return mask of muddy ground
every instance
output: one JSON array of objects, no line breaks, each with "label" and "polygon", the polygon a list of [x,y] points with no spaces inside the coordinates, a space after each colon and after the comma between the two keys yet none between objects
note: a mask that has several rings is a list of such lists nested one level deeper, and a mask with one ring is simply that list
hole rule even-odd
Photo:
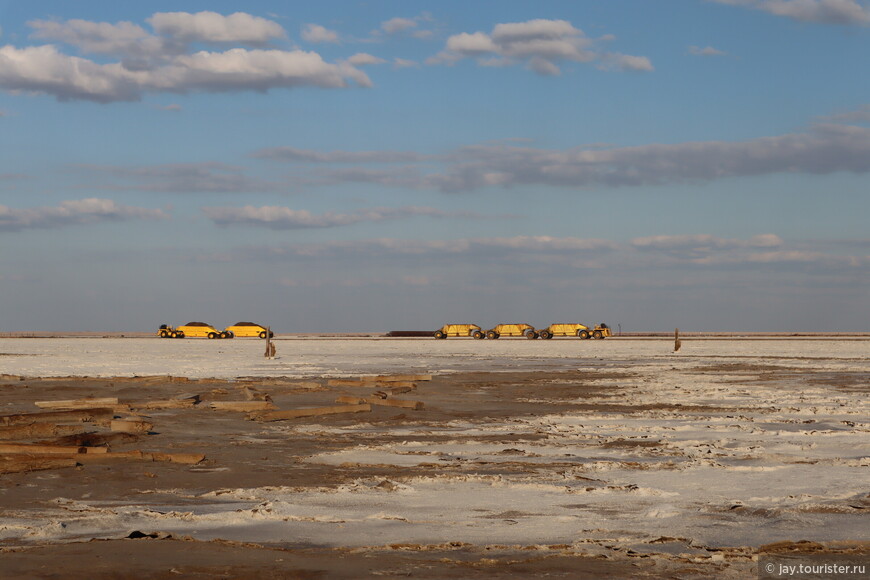
[{"label": "muddy ground", "polygon": [[[71,467],[0,474],[0,522],[3,578],[231,578],[486,577],[705,578],[715,576],[754,577],[758,555],[806,553],[865,557],[868,545],[866,537],[806,542],[798,531],[785,541],[716,544],[668,532],[667,521],[657,533],[626,539],[626,533],[602,533],[597,528],[556,542],[538,540],[532,527],[522,543],[451,540],[448,525],[440,542],[342,542],[340,525],[329,542],[312,542],[309,535],[275,541],[242,541],[238,530],[223,538],[210,534],[167,532],[158,528],[135,529],[114,525],[93,536],[46,532],[48,523],[58,523],[57,505],[109,506],[136,505],[196,506],[217,490],[291,488],[299,494],[361,483],[389,491],[408,482],[467,477],[513,482],[549,481],[556,477],[582,483],[590,493],[617,487],[600,474],[601,455],[593,472],[559,458],[539,459],[530,449],[555,441],[553,431],[505,428],[565,414],[603,418],[630,425],[633,418],[722,419],[746,427],[778,416],[777,392],[788,392],[791,405],[803,388],[824,399],[824,393],[866,397],[869,373],[790,366],[787,361],[699,363],[655,370],[655,381],[689,385],[694,379],[726,389],[764,389],[765,397],[685,397],[656,394],[649,369],[636,369],[629,365],[591,366],[567,372],[456,373],[417,382],[414,390],[392,397],[424,402],[421,410],[374,406],[370,413],[330,415],[267,423],[250,419],[247,413],[215,411],[208,406],[213,401],[270,400],[279,410],[333,405],[341,395],[369,396],[382,386],[328,386],[327,379],[190,380],[166,377],[121,378],[117,379],[0,377],[0,415],[37,412],[34,401],[112,397],[133,405],[130,412],[117,408],[116,417],[133,417],[153,423],[153,430],[111,444],[111,450],[205,454],[205,460],[195,465],[133,460],[80,463]],[[592,430],[580,445],[594,445],[597,454],[620,453],[620,469],[679,469],[679,461],[695,461],[695,455],[649,432]],[[433,453],[430,461],[390,463],[311,460],[357,449],[382,450],[394,447],[401,430],[401,445],[425,452],[440,445],[497,446],[493,455]],[[196,394],[199,402],[193,408],[135,412],[136,403]],[[501,512],[481,517],[494,518],[509,526],[523,521],[525,506],[506,502]],[[850,518],[866,515],[870,502],[850,496],[847,507],[833,513]],[[499,426],[495,432],[444,431],[444,425]],[[867,432],[861,420],[837,426],[853,435]],[[580,498],[565,509],[593,509]],[[642,462],[672,457],[671,467]],[[71,439],[43,438],[31,442],[70,443]],[[105,434],[106,426],[85,424],[86,430]],[[739,517],[747,506],[737,505],[727,517]]]}]

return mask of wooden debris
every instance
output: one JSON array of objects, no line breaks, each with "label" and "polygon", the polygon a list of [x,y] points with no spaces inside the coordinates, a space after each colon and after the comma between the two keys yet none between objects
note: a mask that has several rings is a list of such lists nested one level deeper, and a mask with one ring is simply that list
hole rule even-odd
[{"label": "wooden debris", "polygon": [[249,386],[245,386],[240,389],[245,396],[248,401],[267,401],[271,402],[273,400],[269,394],[250,387]]},{"label": "wooden debris", "polygon": [[87,447],[63,446],[32,444],[24,444],[0,443],[0,454],[29,454],[33,455],[56,454],[74,454],[97,453],[106,453],[108,448],[102,447]]},{"label": "wooden debris", "polygon": [[85,432],[85,428],[82,424],[76,425],[60,425],[48,423],[34,423],[32,424],[5,426],[0,426],[0,440],[5,441],[31,439],[50,437],[56,437],[80,434]]},{"label": "wooden debris", "polygon": [[193,400],[195,404],[200,402],[200,393],[183,393],[170,398],[173,400]]},{"label": "wooden debris", "polygon": [[148,401],[140,403],[132,403],[129,405],[132,410],[158,410],[192,408],[198,402],[191,398],[192,399],[178,399],[160,400]]},{"label": "wooden debris", "polygon": [[348,386],[371,387],[373,382],[362,379],[329,379],[327,382],[327,386]]},{"label": "wooden debris", "polygon": [[250,400],[248,401],[215,401],[210,403],[210,407],[216,410],[225,411],[252,412],[273,410],[277,408],[271,401],[257,400]]},{"label": "wooden debris", "polygon": [[322,407],[303,409],[285,410],[251,414],[248,418],[260,421],[275,421],[300,418],[314,416],[348,413],[369,412],[372,407],[368,404],[352,404],[329,407]]},{"label": "wooden debris", "polygon": [[351,405],[355,405],[366,404],[366,399],[362,397],[350,396],[344,395],[346,396],[340,396],[334,401],[339,404]]},{"label": "wooden debris", "polygon": [[300,381],[298,382],[291,383],[288,385],[295,388],[304,389],[318,389],[322,387],[322,383],[315,381]]},{"label": "wooden debris", "polygon": [[37,456],[18,455],[12,456],[0,457],[0,474],[6,474],[35,471],[54,469],[76,467],[78,463],[75,458],[69,457],[59,457]]},{"label": "wooden debris", "polygon": [[39,413],[28,413],[0,416],[0,425],[17,425],[37,423],[82,422],[99,423],[105,423],[111,420],[114,415],[113,409],[107,408],[90,408],[65,411],[51,411]]},{"label": "wooden debris", "polygon": [[118,461],[128,461],[167,462],[183,464],[195,464],[199,463],[205,459],[205,454],[187,453],[173,453],[145,452],[137,450],[130,451],[110,452],[94,454],[92,453],[74,454],[66,455],[67,458],[83,464],[92,463],[102,463]]},{"label": "wooden debris", "polygon": [[133,433],[145,433],[153,429],[153,424],[145,421],[137,420],[119,419],[121,420],[112,420],[110,423],[111,430],[116,432]]},{"label": "wooden debris", "polygon": [[86,399],[46,401],[36,401],[35,405],[43,409],[62,410],[91,409],[104,407],[113,408],[120,403],[117,398],[90,398]]},{"label": "wooden debris", "polygon": [[366,403],[371,405],[395,407],[406,408],[414,410],[420,410],[424,408],[424,403],[420,401],[387,398],[385,399],[374,396],[368,397],[341,396],[336,399],[336,403],[341,403],[351,405],[357,405]]}]

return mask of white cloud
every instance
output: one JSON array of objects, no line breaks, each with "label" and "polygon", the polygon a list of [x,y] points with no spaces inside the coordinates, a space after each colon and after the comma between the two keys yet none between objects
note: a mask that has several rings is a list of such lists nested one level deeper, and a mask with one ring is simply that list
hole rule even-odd
[{"label": "white cloud", "polygon": [[229,43],[247,44],[257,46],[266,44],[273,39],[285,37],[285,32],[281,26],[273,21],[239,12],[226,16],[210,11],[203,11],[196,13],[177,12],[157,13],[147,20],[157,34],[169,37],[182,42]]},{"label": "white cloud", "polygon": [[647,57],[627,55],[616,53],[607,53],[602,56],[602,68],[609,69],[614,69],[623,71],[646,72],[652,72],[654,68],[651,62]]},{"label": "white cloud", "polygon": [[301,33],[303,40],[314,43],[339,43],[340,39],[339,35],[336,31],[330,30],[320,25],[314,24],[306,24]]},{"label": "white cloud", "polygon": [[745,6],[775,15],[789,18],[800,21],[819,23],[847,25],[851,24],[866,25],[870,24],[870,8],[855,0],[712,0],[718,3],[732,5]]},{"label": "white cloud", "polygon": [[380,28],[384,33],[392,35],[417,27],[417,21],[414,19],[398,17],[382,22]]},{"label": "white cloud", "polygon": [[411,68],[415,68],[421,65],[417,62],[412,60],[404,59],[397,57],[393,59],[393,69]]},{"label": "white cloud", "polygon": [[50,229],[64,226],[96,223],[108,221],[121,221],[143,219],[165,219],[169,217],[163,210],[120,205],[109,199],[87,198],[87,199],[63,201],[57,207],[44,207],[17,209],[0,205],[0,232],[20,231],[27,229]]},{"label": "white cloud", "polygon": [[375,65],[387,62],[386,60],[367,53],[357,53],[348,58],[347,62],[355,66]]},{"label": "white cloud", "polygon": [[688,50],[690,55],[699,56],[725,56],[727,53],[711,46],[702,47],[696,46],[690,46]]},{"label": "white cloud", "polygon": [[320,214],[313,214],[306,210],[295,210],[291,208],[279,206],[267,206],[257,207],[248,205],[243,207],[205,207],[202,212],[216,224],[222,226],[240,225],[259,226],[280,230],[318,228],[326,228],[351,225],[362,222],[377,222],[421,216],[440,218],[479,217],[471,212],[447,212],[429,207],[418,207],[414,206],[395,208],[382,208],[362,209],[347,213],[327,212]]},{"label": "white cloud", "polygon": [[783,173],[810,174],[827,174],[837,172],[870,173],[870,127],[819,124],[806,132],[731,142],[717,141],[641,145],[629,147],[591,146],[560,150],[551,150],[501,143],[466,146],[439,156],[395,151],[322,152],[280,147],[256,152],[254,156],[281,161],[317,163],[393,163],[397,166],[386,169],[364,167],[342,168],[318,168],[316,174],[321,183],[357,182],[426,189],[436,188],[446,192],[465,192],[487,187],[502,186],[539,185],[580,189],[696,183],[728,178]]},{"label": "white cloud", "polygon": [[18,49],[8,45],[0,48],[0,89],[53,95],[60,100],[82,99],[105,103],[138,100],[147,92],[164,92],[185,93],[191,91],[227,92],[252,90],[265,91],[274,88],[290,88],[310,86],[324,88],[346,88],[350,81],[362,87],[372,86],[369,77],[349,63],[328,64],[315,52],[234,48],[224,52],[202,52],[177,56],[162,65],[142,70],[131,70],[120,63],[100,64],[78,57],[64,55],[51,45]]},{"label": "white cloud", "polygon": [[[61,22],[35,20],[29,23],[34,30],[33,37],[60,41],[78,48],[83,52],[118,57],[118,62],[98,63],[84,58],[63,53],[54,44],[19,48],[9,45],[0,48],[0,89],[55,96],[59,100],[89,100],[103,103],[140,100],[145,93],[154,92],[186,93],[192,91],[222,92],[302,87],[343,88],[353,85],[371,87],[371,79],[349,62],[328,63],[316,52],[262,48],[271,40],[284,37],[284,30],[274,22],[242,13],[225,16],[212,12],[188,13],[156,13],[149,21],[159,36],[152,35],[139,26],[128,22],[114,24],[76,20]],[[248,45],[261,48],[236,47],[223,51],[190,53],[188,44],[195,42]]]},{"label": "white cloud", "polygon": [[442,52],[427,60],[427,64],[452,64],[466,58],[477,59],[478,64],[485,66],[521,64],[541,75],[552,76],[561,74],[560,64],[564,62],[588,63],[599,59],[609,68],[637,71],[653,71],[652,63],[647,57],[598,52],[595,47],[596,42],[566,20],[536,19],[524,22],[497,24],[490,33],[478,32],[457,34],[448,38]]},{"label": "white cloud", "polygon": [[78,19],[65,21],[35,20],[27,23],[34,31],[31,36],[37,39],[59,41],[76,47],[85,53],[125,55],[123,56],[160,53],[167,49],[165,41],[144,30],[141,26],[128,22],[109,23],[103,22],[94,22]]}]

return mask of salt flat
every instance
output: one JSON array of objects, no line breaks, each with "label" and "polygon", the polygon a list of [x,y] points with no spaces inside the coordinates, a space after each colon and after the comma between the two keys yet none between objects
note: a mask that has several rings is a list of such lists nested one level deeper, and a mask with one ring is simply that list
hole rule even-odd
[{"label": "salt flat", "polygon": [[[360,416],[324,417],[264,424],[210,411],[202,403],[192,410],[151,413],[157,433],[142,441],[162,450],[203,450],[209,461],[200,466],[86,467],[81,470],[4,475],[7,484],[0,492],[0,542],[11,547],[121,538],[135,530],[281,546],[316,546],[325,550],[367,550],[380,554],[406,550],[441,554],[452,543],[478,554],[534,549],[545,555],[610,558],[615,563],[651,554],[663,576],[686,561],[698,566],[699,575],[745,577],[765,545],[810,541],[833,553],[841,545],[867,547],[870,468],[870,340],[685,340],[678,353],[670,340],[500,340],[278,339],[278,359],[264,360],[262,341],[52,339],[0,340],[0,372],[11,376],[0,391],[3,413],[22,412],[36,399],[116,395],[123,399],[168,397],[183,390],[232,399],[243,385],[267,391],[281,409],[333,403],[336,396],[361,392],[326,385],[326,377],[421,372],[435,377],[406,396],[426,402],[423,411],[377,410]],[[170,375],[203,380],[182,383],[112,379],[148,375]],[[34,377],[105,377],[43,381]]]},{"label": "salt flat", "polygon": [[717,361],[759,358],[788,359],[791,365],[836,369],[865,368],[870,354],[870,339],[772,340],[683,340],[680,352],[673,353],[673,340],[662,339],[644,340],[620,339],[593,340],[559,339],[530,341],[522,339],[477,340],[391,339],[360,338],[326,339],[317,338],[277,339],[277,359],[264,360],[264,342],[256,339],[213,340],[203,339],[158,339],[48,338],[16,339],[0,338],[0,373],[32,376],[140,376],[164,374],[195,378],[235,378],[241,376],[348,376],[366,374],[416,372],[499,371],[571,369],[592,362],[614,362],[694,364],[699,357]]}]

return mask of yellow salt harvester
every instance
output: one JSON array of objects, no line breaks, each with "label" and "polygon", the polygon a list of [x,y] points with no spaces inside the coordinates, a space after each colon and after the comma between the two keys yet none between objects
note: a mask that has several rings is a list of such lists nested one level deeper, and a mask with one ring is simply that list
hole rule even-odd
[{"label": "yellow salt harvester", "polygon": [[434,332],[434,337],[437,339],[444,339],[449,336],[460,337],[471,337],[477,339],[484,339],[484,334],[480,326],[473,324],[445,324],[442,328]]}]

